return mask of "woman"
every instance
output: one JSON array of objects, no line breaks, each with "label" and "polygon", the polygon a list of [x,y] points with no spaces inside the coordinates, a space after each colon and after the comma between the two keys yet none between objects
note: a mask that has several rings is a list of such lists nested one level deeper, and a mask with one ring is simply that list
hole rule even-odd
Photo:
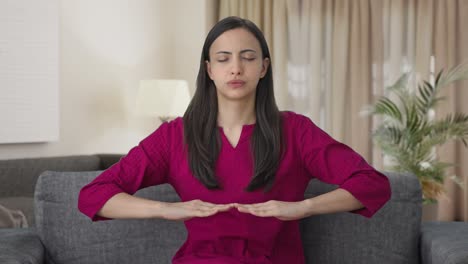
[{"label": "woman", "polygon": [[[364,159],[347,146],[336,141],[316,126],[307,117],[291,112],[279,112],[274,97],[270,54],[263,34],[252,22],[236,17],[229,17],[217,23],[209,33],[203,47],[195,94],[183,117],[163,124],[116,164],[104,172],[81,190],[79,200],[79,209],[94,220],[114,218],[162,218],[170,220],[184,220],[189,235],[186,241],[173,258],[174,263],[305,263],[297,220],[313,215],[349,211],[371,218],[390,198],[390,186],[387,178],[367,164]],[[132,196],[138,189],[164,183],[172,184],[183,202],[171,203],[153,201]],[[304,192],[311,178],[339,185],[338,189],[316,197],[304,200]]]}]

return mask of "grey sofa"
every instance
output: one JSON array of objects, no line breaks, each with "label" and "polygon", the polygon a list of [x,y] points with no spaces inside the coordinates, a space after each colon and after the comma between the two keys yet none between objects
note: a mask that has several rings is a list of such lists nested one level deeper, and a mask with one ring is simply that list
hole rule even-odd
[{"label": "grey sofa", "polygon": [[115,163],[122,157],[122,154],[97,154],[95,155],[83,155],[52,157],[30,158],[0,160],[0,204],[10,209],[21,211],[26,217],[29,226],[34,226],[33,197],[37,179],[41,173],[47,170],[58,171],[90,171],[103,170]]},{"label": "grey sofa", "polygon": [[[35,218],[35,227],[26,229],[0,229],[0,263],[90,263],[170,263],[172,257],[186,238],[186,233],[183,223],[159,219],[143,220],[117,220],[97,222],[93,223],[77,210],[77,198],[80,188],[97,176],[101,171],[71,172],[45,171],[39,178],[36,185],[34,198]],[[430,222],[421,224],[421,193],[418,181],[413,176],[390,173],[386,173],[392,183],[392,198],[373,218],[369,219],[349,213],[341,213],[310,217],[301,221],[302,240],[307,263],[325,264],[330,263],[379,263],[387,264],[416,263],[443,264],[468,263],[468,224],[455,222],[447,223]],[[137,195],[157,200],[172,202],[180,200],[170,185],[159,185],[140,190]],[[335,187],[312,180],[304,196],[308,197],[329,191]]]}]

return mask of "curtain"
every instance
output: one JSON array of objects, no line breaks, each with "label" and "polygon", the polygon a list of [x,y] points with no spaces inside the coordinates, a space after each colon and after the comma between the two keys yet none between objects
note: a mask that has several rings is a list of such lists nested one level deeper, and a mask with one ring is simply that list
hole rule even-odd
[{"label": "curtain", "polygon": [[370,117],[362,117],[359,113],[363,105],[370,104],[372,96],[371,55],[367,52],[371,47],[370,19],[371,19],[370,4],[368,0],[350,1],[345,0],[331,1],[239,0],[219,0],[219,19],[233,15],[249,19],[258,25],[264,33],[272,54],[276,98],[280,109],[288,109],[307,115],[335,138],[348,144],[367,159],[372,159],[372,144],[370,135],[371,127]]},{"label": "curtain", "polygon": [[287,27],[286,0],[220,0],[219,5],[218,20],[230,16],[237,16],[248,19],[255,23],[263,32],[269,47],[271,56],[271,63],[274,79],[274,91],[276,100],[279,108],[283,109],[287,108],[286,97],[287,99],[287,63],[288,59],[287,48],[288,44],[287,33]]},{"label": "curtain", "polygon": [[335,138],[350,146],[369,161],[373,160],[371,133],[372,127],[371,118],[360,115],[363,106],[371,104],[373,97],[373,87],[372,64],[379,64],[380,57],[377,53],[373,54],[372,50],[378,43],[372,33],[378,24],[371,23],[373,17],[371,1],[367,0],[348,1],[344,0],[297,0],[287,2],[289,33],[288,91],[287,104],[288,108],[306,115]]},{"label": "curtain", "polygon": [[[292,110],[306,115],[335,138],[352,147],[379,170],[385,162],[380,151],[372,145],[371,130],[376,127],[380,119],[359,115],[364,106],[373,103],[384,92],[384,88],[392,84],[405,72],[413,71],[417,73],[411,81],[415,83],[423,79],[428,79],[441,69],[468,61],[468,1],[464,0],[311,0],[267,1],[253,0],[220,0],[219,19],[232,14],[250,19],[259,25],[265,33],[271,49],[275,82],[275,94],[280,108]],[[468,150],[461,144],[450,143],[438,150],[438,155],[442,160],[458,164],[448,173],[458,176],[462,182],[459,186],[449,179],[444,183],[448,194],[438,202],[438,220],[449,221],[457,220],[468,221]],[[435,112],[440,116],[457,111],[468,113],[468,104],[464,103],[468,97],[468,80],[444,89],[446,99]]]},{"label": "curtain", "polygon": [[[463,25],[468,25],[468,2],[461,0],[426,0],[422,1],[410,0],[359,0],[355,1],[339,0],[298,0],[287,2],[289,27],[288,104],[289,108],[308,115],[335,138],[349,145],[380,170],[385,162],[379,150],[371,145],[371,130],[379,123],[378,119],[360,116],[362,107],[371,103],[384,93],[384,88],[392,84],[405,72],[412,71],[417,73],[411,81],[415,84],[422,79],[430,79],[439,69],[453,66],[467,59],[468,37]],[[461,144],[449,143],[438,151],[439,159],[459,165],[447,173],[457,175],[461,180],[463,189],[448,179],[445,184],[447,195],[440,199],[438,206],[438,220],[459,220],[468,221],[468,165],[464,164],[468,157],[466,148]],[[456,111],[468,112],[468,106],[462,103],[468,94],[466,82],[460,83],[443,90],[447,99],[436,112],[441,116]]]},{"label": "curtain", "polygon": [[[434,76],[439,70],[449,68],[466,61],[468,57],[468,34],[462,28],[468,24],[468,2],[463,0],[426,0],[422,1],[410,0],[383,0],[382,5],[383,15],[382,19],[384,36],[383,46],[384,62],[383,70],[384,80],[384,86],[392,84],[402,72],[413,71],[417,73],[413,81],[415,83],[423,79],[427,80]],[[468,157],[467,152],[462,143],[450,142],[437,150],[437,154],[440,160],[458,165],[454,168],[447,169],[447,176],[455,175],[459,177],[461,184],[458,185],[447,177],[445,181],[445,187],[447,194],[439,199],[437,220],[444,221],[468,221],[468,167],[465,162]],[[442,117],[449,113],[457,111],[468,113],[468,107],[463,103],[468,97],[467,90],[468,86],[466,81],[457,83],[444,89],[441,95],[446,97],[445,101],[440,104],[436,110],[436,116]]]},{"label": "curtain", "polygon": [[[443,1],[439,0],[434,2],[434,9],[431,17],[434,17],[432,36],[433,52],[435,59],[436,72],[442,69],[446,69],[464,62],[468,62],[468,34],[466,27],[468,24],[468,2],[464,0],[449,0]],[[439,200],[438,209],[438,220],[459,220],[468,221],[468,166],[466,162],[468,159],[468,150],[460,143],[450,143],[441,148],[438,153],[440,158],[445,161],[457,164],[455,168],[449,170],[449,175],[457,175],[461,181],[461,187],[450,180],[445,180],[445,186],[447,193],[447,197]],[[468,107],[466,103],[466,98],[468,98],[468,82],[464,81],[445,88],[442,94],[446,99],[436,113],[444,116],[449,113],[460,112],[468,113]]]}]

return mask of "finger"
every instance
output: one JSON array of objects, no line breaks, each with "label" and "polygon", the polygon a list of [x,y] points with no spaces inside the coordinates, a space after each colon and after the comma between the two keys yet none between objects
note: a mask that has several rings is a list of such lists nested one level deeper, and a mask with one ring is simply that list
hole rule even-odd
[{"label": "finger", "polygon": [[239,211],[246,212],[252,212],[256,211],[260,209],[262,209],[262,207],[257,207],[250,205],[243,205],[236,207],[241,210]]},{"label": "finger", "polygon": [[224,205],[217,204],[212,205],[214,206],[204,205],[199,205],[198,209],[197,207],[196,209],[200,210],[208,214],[213,214],[217,212],[220,212],[229,210],[232,207],[228,204]]},{"label": "finger", "polygon": [[272,209],[273,207],[273,205],[271,204],[262,203],[260,204],[247,204],[239,206],[240,207],[248,209],[256,210],[261,209]]},{"label": "finger", "polygon": [[233,207],[229,206],[222,206],[215,209],[219,212],[222,211],[227,211],[231,209]]},{"label": "finger", "polygon": [[219,207],[215,204],[203,203],[202,204],[198,204],[196,208],[211,209],[215,209]]},{"label": "finger", "polygon": [[271,214],[271,211],[264,209],[252,209],[251,208],[250,213],[256,216],[263,217],[273,216]]},{"label": "finger", "polygon": [[266,201],[268,202],[256,203],[252,204],[248,204],[246,205],[254,208],[260,208],[271,205],[273,203],[270,201]]},{"label": "finger", "polygon": [[238,211],[245,212],[249,212],[249,208],[248,208],[244,206],[238,206],[236,207]]},{"label": "finger", "polygon": [[218,210],[227,210],[233,207],[231,206],[233,205],[227,204],[219,204],[215,205],[212,207],[211,208]]},{"label": "finger", "polygon": [[225,208],[226,206],[227,205],[215,204],[207,202],[202,202],[197,204],[196,203],[195,208],[212,209],[216,209]]},{"label": "finger", "polygon": [[240,206],[236,206],[236,208],[238,211],[245,212],[249,212],[250,207],[242,205],[238,205]]},{"label": "finger", "polygon": [[259,205],[251,204],[238,204],[238,207],[251,208],[257,208],[258,206]]},{"label": "finger", "polygon": [[256,215],[255,211],[254,211],[251,209],[243,207],[239,207],[238,210],[239,212],[246,213],[254,215]]},{"label": "finger", "polygon": [[249,213],[258,216],[263,215],[265,210],[263,209],[255,208],[251,206],[240,206],[238,207],[237,207],[239,211],[245,213]]},{"label": "finger", "polygon": [[198,199],[196,200],[192,200],[192,203],[190,203],[196,207],[201,207],[199,206],[208,207],[210,208],[218,206],[218,204],[216,204],[204,201]]},{"label": "finger", "polygon": [[232,207],[235,205],[233,203],[229,203],[227,204],[219,204],[216,206],[225,207]]},{"label": "finger", "polygon": [[201,205],[211,208],[227,208],[232,207],[232,204],[216,204],[207,202],[203,202]]},{"label": "finger", "polygon": [[198,201],[200,202],[194,203],[199,206],[214,207],[218,205],[213,203],[202,201]]},{"label": "finger", "polygon": [[215,209],[199,209],[194,212],[194,214],[195,216],[200,217],[204,217],[212,215],[216,213],[218,211]]}]

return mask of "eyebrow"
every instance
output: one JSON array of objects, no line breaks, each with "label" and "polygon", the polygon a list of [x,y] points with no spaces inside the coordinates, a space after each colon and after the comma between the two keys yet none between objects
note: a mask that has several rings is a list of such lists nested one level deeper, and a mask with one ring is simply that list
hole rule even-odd
[{"label": "eyebrow", "polygon": [[[252,52],[256,53],[256,51],[252,49],[243,49],[245,50],[241,50],[240,53]],[[227,54],[231,55],[232,53],[233,52],[225,51],[219,51],[215,53],[218,54]]]}]

